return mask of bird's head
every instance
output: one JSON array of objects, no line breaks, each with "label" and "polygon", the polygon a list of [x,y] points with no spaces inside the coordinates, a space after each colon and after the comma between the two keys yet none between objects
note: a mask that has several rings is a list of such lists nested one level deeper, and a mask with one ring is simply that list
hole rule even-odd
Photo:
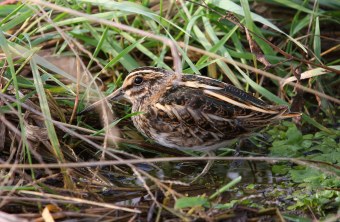
[{"label": "bird's head", "polygon": [[[176,76],[175,72],[165,70],[160,68],[150,67],[142,67],[131,71],[125,79],[121,87],[105,98],[105,100],[116,100],[125,99],[132,103],[133,107],[141,103],[141,101],[150,98],[156,98],[153,97],[162,94],[165,90],[167,86],[171,85]],[[91,110],[101,104],[104,101],[102,100],[96,102],[89,106],[79,113],[80,114],[84,113]]]},{"label": "bird's head", "polygon": [[122,87],[118,89],[110,95],[108,97],[111,99],[119,99],[119,97],[123,97],[129,101],[134,105],[135,103],[139,103],[141,100],[149,98],[160,93],[165,90],[163,88],[168,86],[172,79],[174,79],[175,73],[171,71],[168,71],[163,69],[151,67],[141,67],[130,72],[123,82]]}]

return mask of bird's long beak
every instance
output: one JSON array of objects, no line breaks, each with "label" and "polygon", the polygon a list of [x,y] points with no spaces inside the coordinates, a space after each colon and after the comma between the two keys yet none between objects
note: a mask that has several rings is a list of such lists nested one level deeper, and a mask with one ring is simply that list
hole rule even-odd
[{"label": "bird's long beak", "polygon": [[94,103],[87,107],[83,110],[77,113],[77,115],[81,115],[86,113],[92,110],[97,107],[98,107],[106,101],[114,100],[118,100],[122,98],[124,96],[124,92],[123,92],[122,88],[119,88],[109,95],[102,99]]},{"label": "bird's long beak", "polygon": [[122,88],[120,88],[116,90],[105,98],[103,99],[112,100],[117,100],[121,99],[124,95],[124,90],[123,92]]}]

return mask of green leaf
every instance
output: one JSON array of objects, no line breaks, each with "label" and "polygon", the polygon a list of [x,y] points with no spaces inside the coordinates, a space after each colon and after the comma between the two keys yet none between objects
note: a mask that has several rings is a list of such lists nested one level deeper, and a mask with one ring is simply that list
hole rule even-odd
[{"label": "green leaf", "polygon": [[175,209],[180,209],[190,207],[204,206],[208,206],[209,204],[209,202],[207,198],[205,197],[184,197],[177,199],[175,205]]},{"label": "green leaf", "polygon": [[286,165],[274,165],[272,168],[272,172],[276,174],[279,174],[283,175],[287,174],[290,168],[291,167],[287,167]]},{"label": "green leaf", "polygon": [[236,178],[230,182],[226,185],[219,189],[213,194],[209,197],[209,199],[213,199],[214,198],[218,195],[228,190],[232,187],[234,186],[241,181],[242,177],[240,176]]},{"label": "green leaf", "polygon": [[296,126],[294,124],[294,126],[289,128],[286,134],[288,138],[287,143],[288,144],[298,144],[302,139],[302,133],[298,130]]},{"label": "green leaf", "polygon": [[296,145],[278,145],[277,143],[273,143],[273,147],[271,149],[271,155],[274,156],[294,157],[297,157],[299,153],[298,152],[301,147]]},{"label": "green leaf", "polygon": [[312,180],[316,180],[321,183],[323,179],[324,180],[325,179],[323,174],[319,171],[315,169],[310,168],[307,168],[303,169],[293,169],[289,172],[291,177],[294,182],[298,183],[307,182],[311,182]]}]

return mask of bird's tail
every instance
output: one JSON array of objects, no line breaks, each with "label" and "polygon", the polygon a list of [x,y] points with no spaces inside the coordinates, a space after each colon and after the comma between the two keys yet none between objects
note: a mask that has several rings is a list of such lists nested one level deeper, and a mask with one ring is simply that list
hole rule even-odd
[{"label": "bird's tail", "polygon": [[289,111],[286,113],[284,113],[281,115],[281,119],[286,119],[291,118],[298,117],[302,115],[302,113],[290,112]]},{"label": "bird's tail", "polygon": [[284,105],[278,105],[274,106],[270,106],[270,108],[273,110],[275,110],[279,113],[277,113],[275,118],[278,119],[284,119],[298,117],[302,115],[302,113],[294,112],[292,112],[290,111],[288,106]]},{"label": "bird's tail", "polygon": [[280,118],[281,119],[287,119],[301,116],[303,114],[301,113],[295,112],[291,112],[288,107],[289,106],[287,106],[285,111],[281,113]]},{"label": "bird's tail", "polygon": [[291,118],[298,117],[302,115],[302,113],[292,112],[291,113],[288,109],[288,112],[284,113],[281,115],[281,119]]}]

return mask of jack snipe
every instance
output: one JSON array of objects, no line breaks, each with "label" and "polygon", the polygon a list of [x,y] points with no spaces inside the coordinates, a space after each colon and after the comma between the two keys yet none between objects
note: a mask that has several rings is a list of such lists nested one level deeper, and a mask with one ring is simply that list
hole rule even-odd
[{"label": "jack snipe", "polygon": [[[158,68],[148,67],[143,67],[134,70],[127,76],[121,88],[120,88],[106,98],[116,100],[123,97],[132,103],[132,112],[142,112],[142,114],[131,117],[136,128],[145,136],[166,147],[181,149],[187,149],[208,152],[226,145],[233,139],[247,135],[279,120],[298,116],[301,114],[289,112],[288,106],[280,106],[270,105],[231,85],[210,78],[197,75],[179,75],[173,72]],[[98,101],[80,113],[90,110],[102,101]]]}]

